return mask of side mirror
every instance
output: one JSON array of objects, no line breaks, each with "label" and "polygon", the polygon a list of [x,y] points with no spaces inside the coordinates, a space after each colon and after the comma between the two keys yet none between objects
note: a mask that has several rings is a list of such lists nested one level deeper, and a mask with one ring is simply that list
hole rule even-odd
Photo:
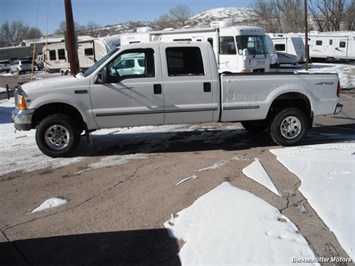
[{"label": "side mirror", "polygon": [[98,83],[102,84],[107,83],[107,77],[108,69],[105,65],[105,67],[103,67],[99,73],[97,75],[96,83]]},{"label": "side mirror", "polygon": [[248,56],[248,49],[246,48],[244,49],[243,50],[243,56]]}]

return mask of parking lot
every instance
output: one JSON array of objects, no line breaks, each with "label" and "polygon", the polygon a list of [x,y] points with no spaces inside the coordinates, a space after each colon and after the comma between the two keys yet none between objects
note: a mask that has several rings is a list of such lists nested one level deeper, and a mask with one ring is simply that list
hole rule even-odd
[{"label": "parking lot", "polygon": [[[54,167],[50,158],[44,159],[48,166],[37,170],[29,171],[25,169],[13,171],[0,176],[1,213],[0,220],[0,259],[1,265],[141,265],[180,265],[180,260],[177,254],[184,243],[169,236],[164,224],[171,216],[193,204],[196,200],[224,182],[229,182],[235,187],[248,191],[267,202],[279,210],[295,224],[319,257],[348,257],[335,236],[327,227],[302,194],[298,190],[301,180],[285,168],[269,150],[278,148],[270,139],[267,133],[259,134],[248,133],[238,124],[212,124],[184,125],[172,132],[160,132],[126,133],[123,138],[120,134],[97,134],[93,136],[94,145],[91,149],[82,139],[77,156],[82,159],[64,166]],[[354,141],[355,125],[355,90],[342,91],[341,101],[344,105],[343,112],[337,115],[315,118],[314,127],[309,133],[303,145]],[[253,162],[255,158],[259,159],[268,174],[283,197],[279,197],[263,186],[244,175],[242,170]],[[56,197],[66,199],[68,204],[44,212],[30,213],[46,199]],[[211,166],[222,161],[230,162],[214,171],[200,171],[198,179],[177,186],[180,181],[196,174],[197,170]],[[123,160],[121,163],[103,165],[106,157],[112,160]],[[300,203],[307,211],[300,211]],[[22,164],[14,159],[14,165]],[[21,154],[22,147],[16,147]],[[13,78],[6,81],[14,83]],[[39,150],[36,156],[42,156]],[[92,167],[100,163],[100,167]]]}]

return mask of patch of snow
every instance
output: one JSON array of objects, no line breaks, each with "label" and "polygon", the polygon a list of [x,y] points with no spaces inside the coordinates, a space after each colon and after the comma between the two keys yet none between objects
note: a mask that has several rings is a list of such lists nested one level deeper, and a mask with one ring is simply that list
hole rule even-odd
[{"label": "patch of snow", "polygon": [[243,173],[250,178],[261,184],[277,195],[281,197],[280,193],[271,180],[269,176],[262,165],[259,159],[255,158],[255,161],[247,167],[242,170]]},{"label": "patch of snow", "polygon": [[60,198],[50,198],[44,202],[38,207],[31,211],[32,214],[35,213],[46,211],[47,211],[54,208],[64,205],[68,203],[68,200]]},{"label": "patch of snow", "polygon": [[195,175],[188,177],[184,179],[183,179],[176,184],[175,186],[177,186],[185,183],[195,179],[199,177]]},{"label": "patch of snow", "polygon": [[223,160],[209,167],[203,168],[198,170],[199,172],[211,170],[215,170],[220,168],[231,161],[228,160]]},{"label": "patch of snow", "polygon": [[259,198],[248,192],[234,187],[229,183],[225,182],[198,199],[189,207],[174,215],[164,224],[173,237],[186,241],[179,254],[182,265],[217,265],[258,264],[262,265],[279,264],[291,264],[293,258],[316,258],[304,237],[298,233],[298,229],[288,218],[284,216],[275,208]]},{"label": "patch of snow", "polygon": [[277,156],[277,160],[281,162],[288,170],[298,176],[302,182],[299,191],[306,197],[313,208],[324,222],[335,234],[339,242],[350,257],[355,261],[355,198],[354,194],[355,188],[355,143],[335,143],[329,144],[285,148],[281,149],[272,149],[271,152]]}]

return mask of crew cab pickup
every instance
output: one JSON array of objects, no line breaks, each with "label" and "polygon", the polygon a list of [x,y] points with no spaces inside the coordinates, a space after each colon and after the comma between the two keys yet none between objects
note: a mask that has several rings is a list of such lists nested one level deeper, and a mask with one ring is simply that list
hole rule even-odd
[{"label": "crew cab pickup", "polygon": [[[15,88],[15,109],[12,114],[15,128],[19,130],[27,130],[36,129],[36,141],[39,148],[43,153],[51,157],[63,157],[72,154],[79,142],[82,132],[88,136],[90,132],[103,128],[188,123],[215,122],[241,122],[246,129],[255,132],[269,130],[272,139],[277,143],[284,146],[299,144],[312,124],[315,116],[340,113],[342,106],[338,101],[340,90],[338,76],[334,74],[304,74],[264,73],[219,75],[216,60],[210,44],[206,42],[187,42],[183,43],[145,43],[122,46],[108,54],[85,72],[72,76],[55,77],[26,83]],[[119,71],[118,64],[128,58],[140,58],[139,68],[128,71]]]}]

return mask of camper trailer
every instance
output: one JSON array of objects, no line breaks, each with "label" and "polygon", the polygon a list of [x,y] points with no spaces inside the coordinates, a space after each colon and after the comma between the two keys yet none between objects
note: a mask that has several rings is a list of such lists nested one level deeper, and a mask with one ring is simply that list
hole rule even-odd
[{"label": "camper trailer", "polygon": [[209,41],[212,46],[217,60],[220,73],[233,73],[256,72],[268,72],[270,65],[270,58],[266,41],[266,37],[263,29],[259,27],[249,26],[241,26],[235,27],[223,25],[224,27],[219,28],[215,27],[205,28],[177,29],[168,29],[160,31],[152,31],[121,35],[121,45],[144,42],[171,42],[176,41],[180,42],[199,41]]},{"label": "camper trailer", "polygon": [[274,45],[278,58],[279,64],[290,64],[305,63],[305,48],[304,43],[302,37],[296,36],[290,36],[286,34],[282,34],[268,33]]},{"label": "camper trailer", "polygon": [[[79,65],[80,69],[84,71],[90,67],[110,51],[114,48],[120,45],[120,39],[118,35],[97,39],[91,38],[82,39],[78,41],[78,51]],[[68,54],[65,42],[61,42],[48,45],[43,48],[44,60],[44,68],[49,72],[59,72],[63,74],[68,74],[70,71],[70,64],[68,58]]]},{"label": "camper trailer", "polygon": [[310,32],[308,36],[309,42],[308,40],[310,55],[311,58],[316,60],[319,59],[328,61],[343,60],[355,60],[355,32]]}]

